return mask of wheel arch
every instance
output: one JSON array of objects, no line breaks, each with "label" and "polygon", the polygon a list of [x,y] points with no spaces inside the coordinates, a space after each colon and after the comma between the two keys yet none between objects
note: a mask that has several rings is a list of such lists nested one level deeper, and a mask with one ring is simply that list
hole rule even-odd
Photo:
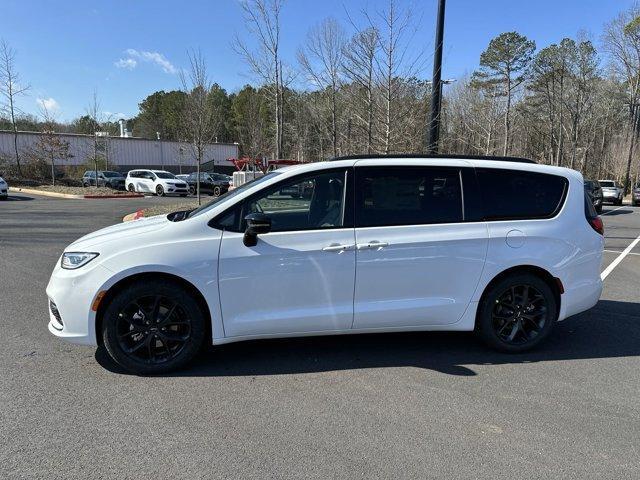
[{"label": "wheel arch", "polygon": [[561,310],[561,297],[564,292],[564,288],[560,279],[554,276],[544,268],[533,265],[519,265],[505,269],[493,277],[485,286],[479,300],[475,318],[476,324],[481,311],[481,305],[489,290],[497,283],[503,279],[514,274],[525,273],[532,274],[538,277],[546,283],[550,288],[554,295],[556,303],[556,314],[559,315]]},{"label": "wheel arch", "polygon": [[197,287],[187,280],[179,276],[170,273],[153,271],[137,273],[122,278],[109,288],[101,300],[96,315],[94,328],[95,328],[96,341],[100,347],[103,343],[101,334],[103,318],[106,308],[115,295],[131,284],[137,282],[147,279],[152,280],[167,280],[175,283],[181,286],[194,296],[205,318],[205,337],[211,343],[212,333],[212,321],[210,308],[204,296]]}]

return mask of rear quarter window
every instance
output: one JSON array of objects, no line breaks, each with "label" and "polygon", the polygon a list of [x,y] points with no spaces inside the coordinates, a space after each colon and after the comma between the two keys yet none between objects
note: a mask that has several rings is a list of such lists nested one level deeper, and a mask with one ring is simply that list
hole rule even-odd
[{"label": "rear quarter window", "polygon": [[478,168],[477,173],[485,220],[506,220],[551,218],[559,212],[565,199],[568,186],[568,180],[561,176],[535,172],[501,169],[490,169]]}]

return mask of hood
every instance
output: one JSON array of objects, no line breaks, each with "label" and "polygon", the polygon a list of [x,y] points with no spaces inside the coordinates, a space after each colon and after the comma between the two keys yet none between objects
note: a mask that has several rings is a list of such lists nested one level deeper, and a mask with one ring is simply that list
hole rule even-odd
[{"label": "hood", "polygon": [[164,214],[155,216],[118,224],[95,231],[80,238],[67,247],[64,251],[90,251],[97,246],[116,240],[130,239],[134,236],[156,232],[164,228],[171,223]]}]

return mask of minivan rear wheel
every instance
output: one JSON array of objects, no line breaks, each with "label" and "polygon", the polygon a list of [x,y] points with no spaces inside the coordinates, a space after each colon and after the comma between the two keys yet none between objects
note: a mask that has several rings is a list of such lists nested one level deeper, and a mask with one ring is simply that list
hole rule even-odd
[{"label": "minivan rear wheel", "polygon": [[131,286],[118,292],[106,307],[102,323],[102,337],[105,348],[112,359],[129,372],[142,375],[163,373],[180,368],[189,362],[199,352],[205,337],[205,318],[197,302],[190,293],[177,283],[163,280],[153,281],[145,280],[143,284]]},{"label": "minivan rear wheel", "polygon": [[157,185],[156,190],[157,197],[158,196],[164,196],[165,194],[164,189],[162,185]]},{"label": "minivan rear wheel", "polygon": [[553,292],[547,283],[536,275],[525,273],[520,273],[508,276],[495,283],[486,291],[480,304],[476,327],[476,333],[491,347],[501,351],[512,353],[519,353],[530,349],[541,343],[550,333],[557,319],[557,303]]}]

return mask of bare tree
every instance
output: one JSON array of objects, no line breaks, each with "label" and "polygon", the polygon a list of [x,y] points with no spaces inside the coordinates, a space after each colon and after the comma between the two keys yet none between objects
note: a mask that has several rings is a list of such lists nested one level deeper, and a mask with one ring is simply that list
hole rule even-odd
[{"label": "bare tree", "polygon": [[182,71],[180,75],[183,90],[187,95],[183,111],[182,125],[184,138],[190,143],[192,153],[197,165],[197,178],[196,189],[198,205],[201,203],[200,182],[201,165],[205,153],[206,145],[212,142],[215,136],[215,124],[211,121],[214,117],[213,104],[208,98],[212,85],[208,75],[206,62],[200,51],[188,52],[189,68],[187,72]]},{"label": "bare tree", "polygon": [[[369,27],[356,33],[344,48],[344,58],[343,67],[346,75],[350,82],[355,85],[358,93],[362,92],[364,98],[360,98],[360,95],[351,98],[350,110],[360,124],[364,126],[366,139],[365,153],[372,153],[373,149],[374,119],[374,90],[375,60],[379,45],[379,34],[377,28]],[[364,104],[364,113],[360,106]]]},{"label": "bare tree", "polygon": [[16,70],[15,64],[16,52],[4,39],[0,41],[0,95],[4,98],[0,105],[1,111],[9,117],[12,126],[13,134],[13,142],[15,158],[18,175],[22,175],[18,145],[18,134],[16,118],[19,111],[16,105],[16,99],[28,90],[30,86],[22,84],[19,74]]},{"label": "bare tree", "polygon": [[237,36],[233,47],[244,59],[253,73],[264,82],[266,89],[270,94],[274,109],[274,154],[275,158],[281,158],[283,153],[283,110],[284,106],[283,97],[284,85],[287,80],[283,71],[283,65],[280,53],[280,35],[281,31],[280,16],[283,0],[241,0],[240,4],[243,11],[246,27],[255,36],[259,46],[256,51],[252,50]]},{"label": "bare tree", "polygon": [[308,32],[306,46],[298,52],[298,59],[301,66],[308,77],[312,85],[324,92],[329,98],[331,121],[331,140],[334,157],[338,155],[338,118],[339,112],[338,101],[339,93],[342,82],[343,53],[345,42],[345,36],[343,30],[336,20],[332,18],[328,18]]},{"label": "bare tree", "polygon": [[370,26],[378,31],[379,50],[376,59],[376,87],[381,93],[380,123],[382,128],[380,149],[382,153],[388,154],[394,150],[397,142],[402,135],[400,131],[400,120],[409,112],[400,101],[407,83],[401,80],[416,76],[420,69],[421,51],[409,50],[410,40],[415,29],[411,10],[398,10],[395,0],[389,0],[388,8],[378,14],[382,24],[377,28],[371,17],[367,15]]},{"label": "bare tree", "polygon": [[624,183],[625,193],[629,190],[630,173],[636,139],[640,113],[640,6],[634,5],[628,10],[622,13],[615,19],[606,25],[603,40],[604,45],[609,54],[618,73],[627,85],[627,96],[629,108],[629,117],[628,128],[629,134],[626,169]]},{"label": "bare tree", "polygon": [[50,163],[51,171],[51,181],[53,186],[55,186],[56,174],[56,160],[64,161],[72,157],[69,142],[63,139],[60,135],[55,132],[56,122],[54,113],[48,109],[44,103],[41,103],[40,112],[43,122],[43,126],[42,131],[35,146],[36,150],[36,154],[42,161]]}]

